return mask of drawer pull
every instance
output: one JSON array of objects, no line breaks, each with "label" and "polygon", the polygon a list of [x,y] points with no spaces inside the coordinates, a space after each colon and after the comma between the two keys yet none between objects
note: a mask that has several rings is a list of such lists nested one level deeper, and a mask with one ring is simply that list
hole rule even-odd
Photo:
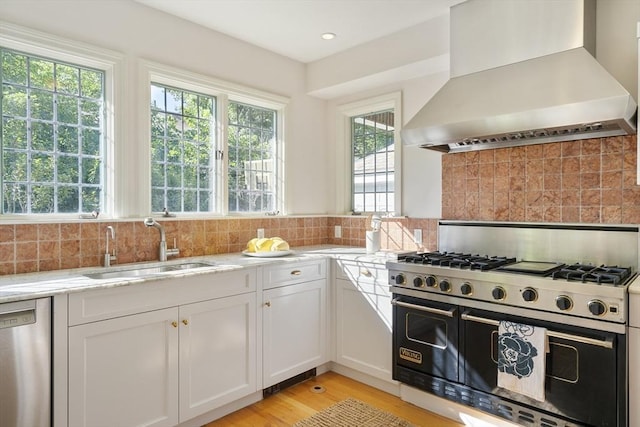
[{"label": "drawer pull", "polygon": [[185,326],[188,325],[188,321],[187,319],[183,319],[182,322]]},{"label": "drawer pull", "polygon": [[360,275],[367,277],[372,277],[372,272],[367,269],[361,269],[360,271]]},{"label": "drawer pull", "polygon": [[174,321],[170,323],[172,324],[171,325],[175,328],[178,326],[178,322]]},{"label": "drawer pull", "polygon": [[302,271],[300,270],[294,270],[289,274],[296,276],[298,276],[302,274]]},{"label": "drawer pull", "polygon": [[271,306],[271,302],[270,301],[267,301],[263,304],[267,307],[270,307]]}]

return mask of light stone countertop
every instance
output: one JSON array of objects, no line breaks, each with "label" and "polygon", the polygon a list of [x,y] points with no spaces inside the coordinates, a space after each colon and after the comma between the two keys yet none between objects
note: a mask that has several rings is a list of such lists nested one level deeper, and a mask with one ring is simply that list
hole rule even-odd
[{"label": "light stone countertop", "polygon": [[631,294],[640,294],[640,273],[631,283],[628,287],[628,293]]},{"label": "light stone countertop", "polygon": [[[321,258],[343,259],[384,265],[387,261],[396,257],[395,252],[381,252],[374,254],[366,254],[364,248],[344,247],[322,245],[306,247],[293,248],[293,253],[287,256],[270,258],[245,256],[241,253],[233,253],[176,259],[165,262],[150,262],[119,265],[115,264],[110,268],[94,267],[2,276],[0,278],[0,303],[4,303],[50,296],[93,289],[135,285],[151,280],[161,280],[202,274],[221,273],[255,266],[296,262]],[[143,277],[131,277],[104,279],[87,278],[86,274],[92,274],[187,263],[198,262],[214,264],[210,267],[157,273]]]}]

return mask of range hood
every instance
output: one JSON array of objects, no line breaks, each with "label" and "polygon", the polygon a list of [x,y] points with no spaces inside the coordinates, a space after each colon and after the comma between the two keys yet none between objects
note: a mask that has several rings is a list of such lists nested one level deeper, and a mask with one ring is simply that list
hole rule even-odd
[{"label": "range hood", "polygon": [[595,0],[469,0],[451,8],[451,78],[406,125],[402,131],[403,144],[447,152],[457,152],[610,136],[634,134],[637,104],[627,90],[595,60]]}]

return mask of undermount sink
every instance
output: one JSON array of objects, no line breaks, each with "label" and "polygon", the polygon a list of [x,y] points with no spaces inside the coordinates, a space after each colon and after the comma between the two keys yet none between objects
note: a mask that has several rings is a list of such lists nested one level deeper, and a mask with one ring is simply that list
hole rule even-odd
[{"label": "undermount sink", "polygon": [[190,262],[186,263],[165,265],[150,267],[142,267],[123,270],[102,272],[87,274],[84,276],[94,279],[132,278],[149,276],[162,273],[189,270],[201,268],[206,268],[215,266],[215,264],[198,262]]}]

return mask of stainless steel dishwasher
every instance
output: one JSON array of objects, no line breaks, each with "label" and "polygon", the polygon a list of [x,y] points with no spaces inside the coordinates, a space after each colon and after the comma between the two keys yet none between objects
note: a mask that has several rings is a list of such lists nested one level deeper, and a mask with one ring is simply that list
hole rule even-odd
[{"label": "stainless steel dishwasher", "polygon": [[0,427],[51,427],[51,305],[50,298],[36,299],[0,304]]}]

